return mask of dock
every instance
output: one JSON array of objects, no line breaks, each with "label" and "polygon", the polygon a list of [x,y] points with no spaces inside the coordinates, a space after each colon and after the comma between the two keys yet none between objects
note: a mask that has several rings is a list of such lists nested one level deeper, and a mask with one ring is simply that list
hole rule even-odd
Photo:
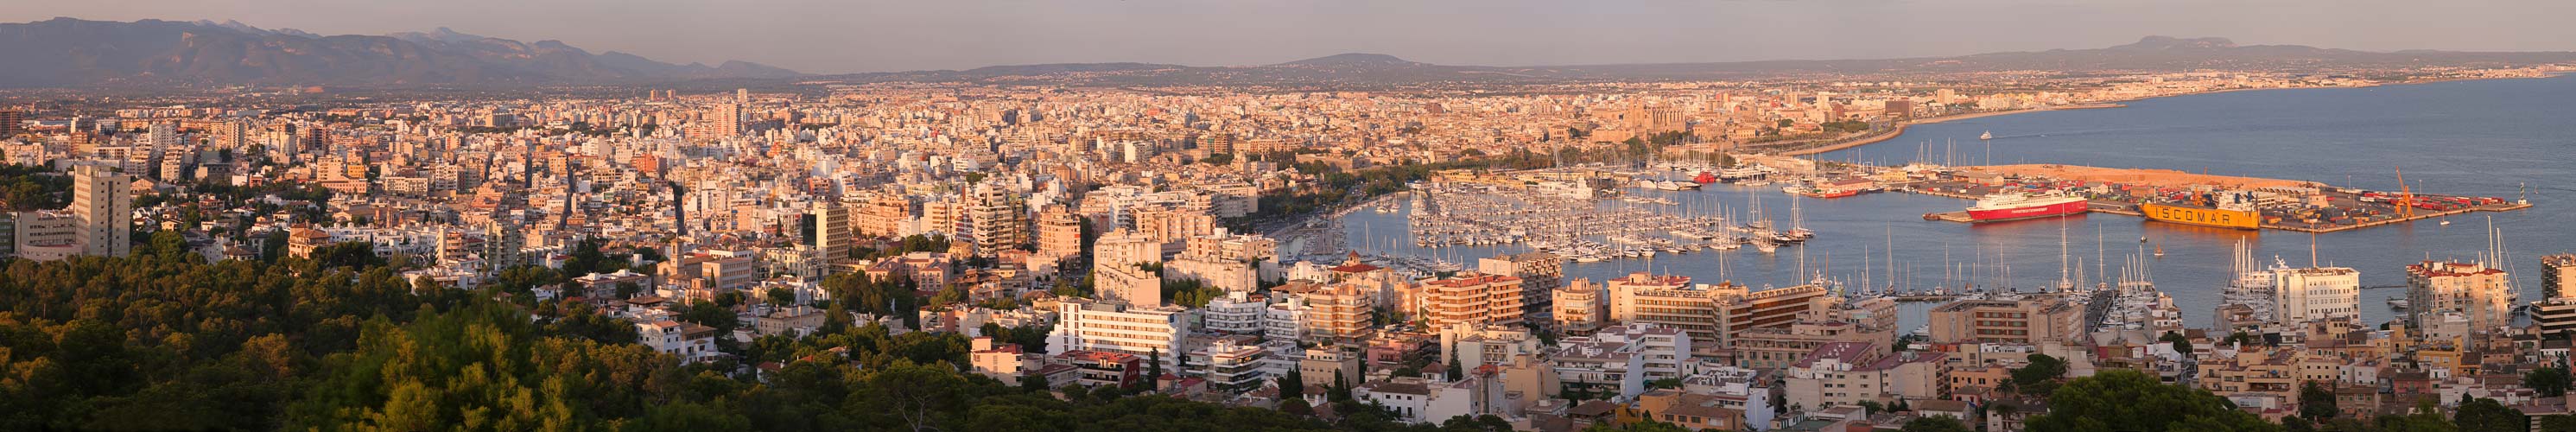
[{"label": "dock", "polygon": [[2276,229],[2288,231],[2312,233],[2327,233],[2401,223],[2408,223],[2430,219],[2436,219],[2454,215],[2482,212],[2501,212],[2527,209],[2533,206],[2527,203],[2509,203],[2505,204],[2469,207],[2455,210],[2420,214],[2410,217],[2398,217],[2347,224],[2316,227],[2298,225],[2265,223],[2261,226],[2266,229]]},{"label": "dock", "polygon": [[[2504,212],[2528,209],[2533,206],[2526,202],[2506,202],[2498,204],[2472,206],[2446,211],[2425,211],[2410,216],[2394,215],[2342,224],[2327,222],[2314,224],[2287,220],[2259,224],[2259,228],[2307,233],[2328,233],[2444,218],[2450,216],[2482,212]],[[2133,202],[2091,200],[2088,212],[2144,217]],[[1968,194],[1942,191],[1924,188],[1903,188],[1895,190],[1919,194],[1972,200],[1977,198]],[[1974,223],[1964,211],[1925,214],[1925,219],[1962,223]]]},{"label": "dock", "polygon": [[1955,294],[1900,294],[1896,295],[1882,295],[1881,297],[1893,299],[1898,302],[1935,302],[1946,303],[1963,297],[1963,295]]}]

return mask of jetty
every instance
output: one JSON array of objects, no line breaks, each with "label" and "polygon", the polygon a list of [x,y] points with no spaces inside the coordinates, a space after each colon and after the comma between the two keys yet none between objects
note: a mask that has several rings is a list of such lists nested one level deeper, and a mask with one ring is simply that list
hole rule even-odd
[{"label": "jetty", "polygon": [[[2326,233],[2430,220],[2477,212],[2502,212],[2529,209],[2532,204],[2520,199],[2431,194],[2412,191],[2379,191],[2331,187],[2314,182],[2188,173],[2174,170],[2128,169],[2058,165],[2005,165],[1926,170],[1898,191],[1971,200],[1995,193],[2063,194],[2087,198],[2089,212],[2145,217],[2139,206],[2150,203],[2187,204],[2213,195],[2234,194],[2251,198],[2249,209],[2259,216],[2253,227],[2307,233]],[[1967,223],[1975,222],[1964,211],[1926,214],[1923,219]]]}]

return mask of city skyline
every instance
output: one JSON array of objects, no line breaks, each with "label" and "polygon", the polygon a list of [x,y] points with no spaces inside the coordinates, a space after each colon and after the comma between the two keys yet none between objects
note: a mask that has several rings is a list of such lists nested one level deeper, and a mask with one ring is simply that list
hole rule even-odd
[{"label": "city skyline", "polygon": [[2509,0],[2459,5],[2388,1],[1806,0],[1587,4],[1526,2],[1162,2],[844,4],[806,0],[562,0],[413,2],[121,0],[111,5],[45,4],[0,13],[0,341],[0,430],[1210,430],[1472,432],[1893,431],[2576,432],[2576,287],[2566,101],[2576,100],[2576,6]]},{"label": "city skyline", "polygon": [[[463,33],[527,41],[556,40],[598,51],[619,51],[682,63],[757,62],[814,74],[939,70],[1027,64],[1132,62],[1211,66],[1262,65],[1352,52],[1375,53],[1443,65],[1529,66],[1927,57],[2109,46],[2151,35],[2231,38],[2244,45],[2298,45],[2359,50],[2576,51],[2576,29],[2547,24],[2551,18],[2576,13],[2576,5],[2531,1],[2502,1],[2460,5],[2394,1],[2229,3],[2116,1],[2075,5],[2013,0],[1821,2],[1720,2],[1678,5],[1563,5],[1533,2],[1205,5],[1150,1],[1055,4],[942,3],[838,6],[779,0],[715,5],[598,3],[588,2],[495,3],[486,7],[450,2],[406,4],[217,1],[35,4],[0,13],[0,21],[23,22],[62,17],[97,20],[237,21],[265,28],[291,28],[327,35],[376,35],[450,28]],[[789,10],[825,10],[845,13],[774,13]],[[2476,22],[2480,25],[2426,25],[2441,22]]]}]

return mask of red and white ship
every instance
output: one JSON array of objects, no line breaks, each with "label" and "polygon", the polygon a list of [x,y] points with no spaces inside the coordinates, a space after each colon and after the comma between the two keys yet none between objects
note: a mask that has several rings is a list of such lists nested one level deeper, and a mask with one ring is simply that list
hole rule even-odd
[{"label": "red and white ship", "polygon": [[1965,210],[1971,222],[1993,222],[2041,218],[2080,214],[2088,211],[2089,201],[2082,197],[2059,195],[2029,195],[2018,193],[1998,193],[1984,197]]}]

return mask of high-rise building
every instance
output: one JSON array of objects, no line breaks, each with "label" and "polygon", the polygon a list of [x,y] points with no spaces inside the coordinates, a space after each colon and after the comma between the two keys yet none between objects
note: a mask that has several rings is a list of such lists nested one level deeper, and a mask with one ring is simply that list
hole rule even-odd
[{"label": "high-rise building", "polygon": [[1601,285],[1588,279],[1577,279],[1552,291],[1552,318],[1559,332],[1569,335],[1587,335],[1601,328],[1605,324],[1608,314],[1604,297],[1605,292]]},{"label": "high-rise building", "polygon": [[1351,341],[1372,329],[1373,306],[1374,302],[1370,292],[1353,283],[1318,283],[1300,280],[1273,289],[1282,301],[1278,304],[1272,304],[1273,308],[1287,307],[1292,310],[1290,315],[1296,318],[1295,329],[1283,333],[1302,335],[1306,338],[1321,341]]},{"label": "high-rise building", "polygon": [[959,234],[976,246],[977,255],[992,256],[1004,250],[1019,248],[1030,243],[1030,227],[1026,195],[1003,186],[1001,181],[988,180],[977,184],[972,190],[966,218],[971,227]]},{"label": "high-rise building", "polygon": [[2576,254],[2555,254],[2541,257],[2542,272],[2541,276],[2543,299],[2533,304],[2532,319],[2544,334],[2576,331],[2576,292],[2571,292],[2565,284],[2576,283]]},{"label": "high-rise building", "polygon": [[1037,220],[1037,256],[1049,261],[1054,261],[1081,254],[1082,230],[1080,217],[1069,209],[1059,205],[1052,205],[1040,211]]},{"label": "high-rise building", "polygon": [[2506,326],[2511,320],[2511,303],[2515,297],[2507,272],[2478,263],[2424,261],[2407,267],[2409,287],[2408,301],[2416,328],[2421,328],[2442,317],[2453,315],[2464,317],[2471,333],[2491,331]]},{"label": "high-rise building", "polygon": [[121,257],[130,254],[130,238],[133,212],[130,185],[134,180],[129,176],[97,165],[83,165],[73,169],[74,195],[71,210],[78,216],[82,231],[83,255]]},{"label": "high-rise building", "polygon": [[836,260],[847,259],[854,237],[851,232],[851,208],[840,203],[827,201],[813,204],[809,210],[814,219],[813,236],[810,240],[815,255],[809,258],[816,268],[830,268],[829,264]]},{"label": "high-rise building", "polygon": [[1623,323],[1647,323],[1677,328],[1691,333],[1693,341],[1701,346],[1693,351],[1699,355],[1717,355],[1741,333],[1749,329],[1787,326],[1803,318],[1817,318],[1839,306],[1839,300],[1820,285],[1806,285],[1753,291],[1746,286],[1729,283],[1691,285],[1687,277],[1673,276],[1656,277],[1641,272],[1607,282],[1611,320]]},{"label": "high-rise building", "polygon": [[1520,254],[1483,258],[1478,261],[1477,271],[1481,273],[1516,277],[1523,280],[1522,293],[1525,314],[1534,317],[1542,317],[1552,312],[1550,305],[1556,289],[1563,284],[1563,258],[1546,252],[1529,252]]},{"label": "high-rise building", "polygon": [[2338,267],[2320,267],[2316,268],[2275,268],[2270,272],[2274,277],[2274,307],[2276,324],[2291,326],[2338,317],[2358,318],[2359,273],[2354,269]]},{"label": "high-rise building", "polygon": [[2576,291],[2569,291],[2567,284],[2576,283],[2576,254],[2562,254],[2545,255],[2541,259],[2543,272],[2541,276],[2543,300],[2576,297]]},{"label": "high-rise building", "polygon": [[526,247],[526,237],[520,225],[515,220],[504,220],[484,225],[485,249],[482,257],[493,271],[522,264],[520,252]]},{"label": "high-rise building", "polygon": [[146,137],[149,146],[157,148],[169,148],[181,145],[181,139],[177,123],[170,121],[156,121],[148,124]]},{"label": "high-rise building", "polygon": [[0,110],[0,138],[5,138],[14,136],[20,133],[24,132],[23,123],[25,119],[22,112],[15,110]]},{"label": "high-rise building", "polygon": [[1521,323],[1523,315],[1521,279],[1509,276],[1468,273],[1449,278],[1430,281],[1423,284],[1421,309],[1431,328],[1448,328],[1460,324],[1483,325],[1515,325]]},{"label": "high-rise building", "polygon": [[744,110],[741,104],[719,104],[706,115],[707,119],[711,126],[710,130],[716,137],[733,137],[742,135]]}]

